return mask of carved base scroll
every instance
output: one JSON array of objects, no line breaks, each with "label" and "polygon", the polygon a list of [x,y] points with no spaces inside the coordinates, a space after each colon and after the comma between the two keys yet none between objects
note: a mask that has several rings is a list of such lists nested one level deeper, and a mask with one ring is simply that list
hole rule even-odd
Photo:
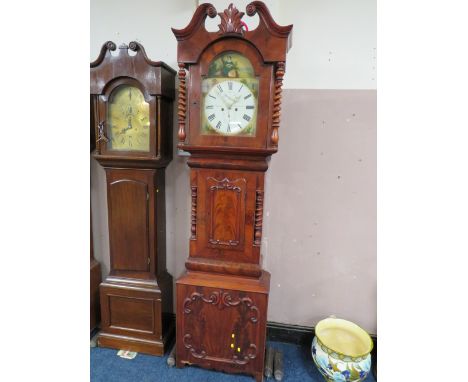
[{"label": "carved base scroll", "polygon": [[[247,321],[253,324],[257,324],[260,317],[260,312],[258,308],[250,297],[233,297],[230,292],[221,290],[217,291],[216,290],[211,292],[208,296],[198,292],[191,293],[190,297],[185,298],[183,305],[183,311],[184,315],[190,315],[193,313],[195,304],[208,304],[214,306],[220,310],[231,308],[239,308],[242,312],[246,307],[248,314]],[[243,351],[237,354],[234,352],[231,358],[225,358],[213,355],[209,355],[201,343],[197,347],[194,343],[194,336],[190,333],[185,333],[183,337],[183,344],[193,357],[200,359],[205,359],[220,362],[240,365],[244,365],[257,357],[257,347],[254,343],[250,343]],[[198,307],[197,311],[202,308]]]}]

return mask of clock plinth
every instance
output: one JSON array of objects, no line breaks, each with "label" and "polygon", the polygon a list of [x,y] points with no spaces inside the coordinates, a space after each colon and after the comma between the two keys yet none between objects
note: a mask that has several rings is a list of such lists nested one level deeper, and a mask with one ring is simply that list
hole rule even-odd
[{"label": "clock plinth", "polygon": [[[162,356],[173,329],[170,325],[173,309],[172,277],[166,272],[165,201],[165,168],[172,158],[172,101],[174,97],[174,83],[175,71],[163,63],[150,61],[147,57],[142,46],[135,42],[120,47],[117,56],[109,52],[116,49],[115,43],[108,42],[103,47],[97,60],[91,64],[91,93],[94,98],[93,108],[96,124],[96,150],[93,157],[104,167],[106,173],[108,218],[110,253],[110,273],[100,286],[101,328],[98,339],[99,346],[130,350]],[[135,51],[136,55],[129,55],[128,49]]]},{"label": "clock plinth", "polygon": [[[148,280],[123,278],[109,276],[100,286],[100,295],[102,311],[102,329],[98,338],[99,346],[123,349],[160,356],[164,355],[165,345],[168,339],[173,333],[174,327],[171,319],[172,303],[172,295],[168,294],[172,287],[172,277],[167,273],[157,279]],[[163,300],[166,304],[170,303],[170,306],[163,306]]]},{"label": "clock plinth", "polygon": [[266,338],[266,316],[270,283],[270,274],[263,270],[259,278],[219,275],[215,275],[199,272],[188,272],[177,280],[177,355],[176,359],[178,367],[193,363],[206,368],[232,373],[251,374],[258,381],[262,381]]},{"label": "clock plinth", "polygon": [[99,292],[99,286],[101,282],[101,267],[99,262],[94,258],[93,244],[92,223],[92,219],[90,223],[91,230],[90,235],[91,240],[90,257],[90,332],[97,328],[100,322],[100,315]]},{"label": "clock plinth", "polygon": [[[231,5],[223,12],[218,13],[211,4],[200,4],[187,28],[173,31],[178,41],[179,80],[178,129],[179,148],[189,152],[191,205],[189,255],[185,265],[187,272],[176,281],[177,366],[192,365],[233,373],[251,374],[258,382],[263,380],[268,299],[270,288],[270,274],[261,268],[261,247],[264,194],[264,177],[268,167],[268,157],[278,150],[278,135],[281,100],[281,86],[292,26],[280,26],[274,22],[266,6],[261,1],[254,1],[247,6],[246,13],[250,16],[258,14],[260,21],[256,30],[245,31],[241,19],[244,14]],[[204,27],[205,18],[220,15],[219,32],[208,32]]]}]

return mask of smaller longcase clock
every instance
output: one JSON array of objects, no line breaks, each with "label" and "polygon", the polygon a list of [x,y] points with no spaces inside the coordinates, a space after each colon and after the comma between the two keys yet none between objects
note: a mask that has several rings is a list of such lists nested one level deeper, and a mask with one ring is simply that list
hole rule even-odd
[{"label": "smaller longcase clock", "polygon": [[167,272],[165,256],[165,168],[172,158],[172,112],[173,108],[175,71],[164,63],[149,60],[141,44],[134,42],[118,47],[111,41],[105,43],[97,60],[90,67],[92,108],[96,131],[96,149],[93,157],[105,168],[107,188],[107,205],[110,263],[109,274],[100,285],[101,329],[98,339],[99,346],[136,351],[156,355],[163,355],[172,329],[172,276]]}]

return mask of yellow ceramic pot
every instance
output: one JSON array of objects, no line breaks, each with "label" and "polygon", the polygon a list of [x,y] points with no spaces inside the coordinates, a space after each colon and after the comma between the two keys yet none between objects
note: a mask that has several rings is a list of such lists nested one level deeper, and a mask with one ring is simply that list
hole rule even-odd
[{"label": "yellow ceramic pot", "polygon": [[319,322],[315,329],[315,336],[312,343],[312,357],[318,369],[327,382],[356,382],[363,381],[367,376],[371,368],[371,351],[373,347],[373,341],[367,332],[354,323],[342,319],[332,318],[328,318]]}]

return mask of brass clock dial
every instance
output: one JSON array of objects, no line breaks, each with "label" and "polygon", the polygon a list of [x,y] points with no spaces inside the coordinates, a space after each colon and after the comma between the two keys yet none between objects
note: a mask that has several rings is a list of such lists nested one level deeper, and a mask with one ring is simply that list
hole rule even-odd
[{"label": "brass clock dial", "polygon": [[108,136],[110,140],[109,147],[112,150],[127,151],[141,151],[148,152],[150,140],[150,127],[149,104],[145,101],[142,91],[136,87],[127,85],[121,85],[111,95],[108,107]]}]

